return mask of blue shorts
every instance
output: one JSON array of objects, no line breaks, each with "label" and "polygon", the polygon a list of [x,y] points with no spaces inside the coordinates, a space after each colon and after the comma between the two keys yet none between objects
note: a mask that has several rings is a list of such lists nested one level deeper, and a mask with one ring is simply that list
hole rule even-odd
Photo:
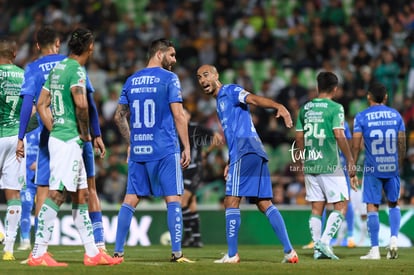
[{"label": "blue shorts", "polygon": [[382,204],[382,191],[384,191],[386,198],[388,202],[397,202],[400,196],[400,179],[398,176],[390,178],[378,178],[374,176],[368,175],[364,175],[363,182],[363,202],[373,204]]},{"label": "blue shorts", "polygon": [[34,181],[37,186],[49,186],[50,171],[50,167],[49,165],[50,159],[48,147],[49,131],[43,126],[41,126],[39,139],[38,152],[36,162],[37,160],[37,166],[35,176],[35,181]]},{"label": "blue shorts", "polygon": [[273,196],[271,180],[267,160],[256,154],[247,154],[243,156],[236,162],[230,165],[228,176],[226,183],[226,196],[251,197],[271,199]]},{"label": "blue shorts", "polygon": [[49,166],[50,159],[48,147],[48,145],[40,144],[39,142],[39,148],[37,158],[37,167],[35,175],[35,184],[38,186],[49,186],[50,170],[50,164]]},{"label": "blue shorts", "polygon": [[95,166],[94,151],[93,147],[92,142],[84,142],[83,147],[83,159],[84,161],[87,178],[94,177],[95,175]]},{"label": "blue shorts", "polygon": [[134,194],[141,197],[144,196],[154,196],[158,197],[162,196],[183,195],[183,182],[182,169],[180,163],[180,156],[177,152],[176,154],[171,154],[160,160],[147,162],[136,162],[129,160],[128,165],[128,178],[126,194]]}]

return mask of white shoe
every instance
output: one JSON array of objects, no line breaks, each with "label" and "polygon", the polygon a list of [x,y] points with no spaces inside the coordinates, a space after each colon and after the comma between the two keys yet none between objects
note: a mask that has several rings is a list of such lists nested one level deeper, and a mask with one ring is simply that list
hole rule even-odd
[{"label": "white shoe", "polygon": [[371,248],[368,254],[364,256],[361,256],[360,259],[363,260],[377,260],[381,259],[381,255],[380,254],[379,249],[378,247],[374,247],[372,248]]},{"label": "white shoe", "polygon": [[397,238],[396,236],[392,236],[390,240],[390,244],[388,248],[387,256],[387,259],[397,259],[398,257],[398,253]]},{"label": "white shoe", "polygon": [[296,251],[292,249],[291,252],[284,255],[284,260],[283,258],[282,263],[298,263],[299,260],[297,255]]},{"label": "white shoe", "polygon": [[226,263],[235,264],[240,262],[240,258],[238,254],[238,253],[232,257],[229,257],[227,253],[221,258],[222,259],[216,260],[215,259],[214,263]]},{"label": "white shoe", "polygon": [[26,239],[28,240],[25,239],[21,241],[20,246],[16,249],[22,251],[31,250],[31,247],[30,240]]}]

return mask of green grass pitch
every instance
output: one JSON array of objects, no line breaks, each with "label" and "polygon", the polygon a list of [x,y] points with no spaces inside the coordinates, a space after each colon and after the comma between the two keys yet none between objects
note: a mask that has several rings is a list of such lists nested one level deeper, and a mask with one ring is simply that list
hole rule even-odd
[{"label": "green grass pitch", "polygon": [[[168,246],[155,245],[148,247],[125,247],[125,262],[116,266],[107,266],[87,267],[83,265],[83,246],[50,246],[49,250],[58,261],[68,262],[69,267],[31,267],[19,263],[27,257],[28,252],[15,251],[16,261],[1,261],[0,266],[0,274],[34,274],[38,275],[53,274],[79,274],[117,274],[244,274],[365,274],[394,274],[414,274],[414,248],[399,248],[399,258],[394,260],[386,260],[386,248],[381,248],[381,260],[362,261],[358,258],[369,251],[368,247],[349,248],[343,247],[335,247],[334,251],[341,260],[313,260],[313,250],[307,250],[296,248],[299,258],[299,264],[281,264],[283,253],[281,246],[239,245],[239,254],[242,261],[238,264],[214,264],[214,260],[219,259],[226,250],[226,245],[206,245],[202,248],[183,248],[184,256],[196,261],[192,264],[186,263],[169,263],[170,250]],[[108,250],[111,254],[114,246],[108,246]]]}]

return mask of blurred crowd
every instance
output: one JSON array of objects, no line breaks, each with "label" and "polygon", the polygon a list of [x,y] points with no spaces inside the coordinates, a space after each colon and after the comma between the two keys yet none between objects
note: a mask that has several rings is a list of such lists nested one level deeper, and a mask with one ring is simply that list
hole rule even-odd
[{"label": "blurred crowd", "polygon": [[[90,28],[96,35],[94,57],[87,66],[89,76],[95,88],[95,98],[101,117],[101,126],[108,153],[105,159],[97,159],[97,186],[101,198],[108,203],[119,203],[122,198],[126,183],[126,147],[112,119],[123,83],[129,75],[145,66],[147,45],[155,38],[166,37],[174,41],[177,53],[177,63],[174,69],[181,79],[185,107],[192,113],[193,119],[212,129],[220,132],[216,116],[214,99],[204,96],[198,87],[195,75],[198,66],[206,63],[215,64],[224,83],[238,83],[248,91],[272,98],[287,106],[295,120],[299,106],[316,95],[316,74],[321,70],[331,70],[339,76],[342,90],[335,100],[343,104],[351,127],[355,114],[367,107],[366,94],[369,84],[376,80],[386,85],[389,93],[389,104],[400,111],[406,122],[409,148],[402,176],[401,204],[414,204],[414,2],[401,0],[159,0],[45,0],[41,1],[17,0],[12,1],[0,0],[0,34],[11,34],[17,39],[20,47],[16,62],[21,67],[39,56],[33,41],[35,32],[43,24],[51,24],[62,33],[61,53],[67,54],[66,40],[69,32],[80,25]],[[295,130],[288,130],[267,110],[251,108],[254,122],[269,154],[274,190],[274,202],[280,204],[305,205],[303,176],[295,170],[290,155]],[[223,168],[227,159],[226,146],[218,146],[204,161],[203,184],[199,191],[200,203],[217,203],[224,193]]]}]

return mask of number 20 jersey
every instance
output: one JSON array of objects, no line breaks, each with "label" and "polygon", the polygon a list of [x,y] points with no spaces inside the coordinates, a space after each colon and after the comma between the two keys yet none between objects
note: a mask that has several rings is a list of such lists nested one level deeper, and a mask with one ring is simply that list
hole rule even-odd
[{"label": "number 20 jersey", "polygon": [[172,113],[170,107],[170,103],[182,102],[181,88],[179,80],[176,74],[159,67],[145,68],[130,76],[124,84],[119,100],[119,104],[125,104],[129,105],[130,115],[130,159],[136,162],[142,162],[159,160],[168,155],[180,152],[180,146]]},{"label": "number 20 jersey", "polygon": [[387,178],[399,175],[398,174],[398,132],[405,131],[405,126],[402,117],[396,110],[384,105],[374,105],[357,114],[354,119],[354,133],[362,132],[365,146],[365,152],[364,173],[370,173],[370,175],[380,178]]}]

